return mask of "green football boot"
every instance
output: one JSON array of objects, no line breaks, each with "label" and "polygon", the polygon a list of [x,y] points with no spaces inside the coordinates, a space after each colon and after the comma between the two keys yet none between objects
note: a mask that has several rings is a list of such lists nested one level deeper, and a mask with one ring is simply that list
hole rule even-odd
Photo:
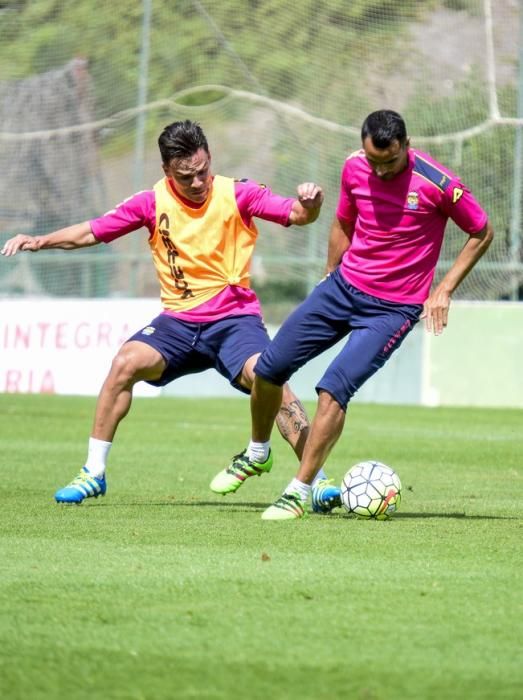
[{"label": "green football boot", "polygon": [[270,450],[267,460],[262,463],[254,461],[248,458],[246,454],[247,450],[233,457],[231,464],[227,468],[216,475],[210,485],[211,490],[216,493],[223,495],[237,491],[247,478],[254,476],[259,476],[270,471],[273,465],[272,451]]}]

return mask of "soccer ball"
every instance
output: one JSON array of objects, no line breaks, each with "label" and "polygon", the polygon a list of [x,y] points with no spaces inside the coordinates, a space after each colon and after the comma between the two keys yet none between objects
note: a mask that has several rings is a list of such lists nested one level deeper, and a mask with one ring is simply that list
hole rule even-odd
[{"label": "soccer ball", "polygon": [[384,520],[389,518],[399,507],[401,500],[401,482],[397,473],[391,468],[377,461],[365,461],[354,465],[344,476],[341,486],[341,502],[348,512],[361,518],[368,519]]}]

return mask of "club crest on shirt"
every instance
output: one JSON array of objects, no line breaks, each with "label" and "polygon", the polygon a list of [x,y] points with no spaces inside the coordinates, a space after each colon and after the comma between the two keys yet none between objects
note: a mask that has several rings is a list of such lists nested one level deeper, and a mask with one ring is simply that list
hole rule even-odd
[{"label": "club crest on shirt", "polygon": [[417,210],[419,206],[419,196],[417,192],[415,191],[410,191],[407,196],[407,208],[411,210]]},{"label": "club crest on shirt", "polygon": [[154,334],[155,330],[155,328],[151,326],[147,326],[140,332],[145,335],[150,335]]}]

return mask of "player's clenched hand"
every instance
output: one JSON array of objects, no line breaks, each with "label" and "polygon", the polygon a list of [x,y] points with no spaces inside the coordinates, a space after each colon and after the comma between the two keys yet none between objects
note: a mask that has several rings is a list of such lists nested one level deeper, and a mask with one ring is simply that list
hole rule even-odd
[{"label": "player's clenched hand", "polygon": [[432,332],[436,335],[441,335],[448,322],[448,315],[451,298],[449,294],[443,290],[436,289],[429,297],[424,304],[423,311],[419,318],[425,319],[425,326],[428,332]]},{"label": "player's clenched hand", "polygon": [[5,256],[11,256],[20,251],[38,251],[40,248],[40,238],[31,236],[24,234],[18,234],[18,235],[6,241],[0,253]]},{"label": "player's clenched hand", "polygon": [[309,209],[320,207],[323,202],[324,196],[322,188],[318,185],[311,182],[299,184],[297,190],[298,200],[304,208]]}]

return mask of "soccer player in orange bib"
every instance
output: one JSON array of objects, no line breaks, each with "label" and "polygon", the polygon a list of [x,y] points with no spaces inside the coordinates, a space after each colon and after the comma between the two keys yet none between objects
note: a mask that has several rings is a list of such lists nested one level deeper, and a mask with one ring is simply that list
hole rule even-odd
[{"label": "soccer player in orange bib", "polygon": [[[296,197],[283,197],[250,180],[239,180],[212,174],[210,153],[206,137],[199,124],[186,120],[172,123],[163,130],[158,141],[165,176],[150,190],[137,193],[103,216],[40,236],[17,235],[6,242],[1,252],[7,257],[22,251],[83,248],[111,241],[144,227],[149,230],[149,243],[161,290],[163,312],[125,342],[116,355],[98,398],[86,462],[77,477],[54,495],[57,502],[77,503],[106,493],[106,462],[118,425],[131,408],[133,386],[141,380],[160,387],[184,375],[214,368],[241,392],[249,393],[254,379],[253,368],[259,355],[269,343],[257,296],[250,287],[250,266],[258,232],[254,222],[256,217],[286,226],[309,224],[317,219],[323,202],[323,190],[312,182],[299,184]],[[245,451],[235,457],[228,472],[212,482],[211,489],[223,494],[235,491],[248,477],[269,472],[272,466],[272,456],[267,444],[251,442]],[[308,430],[307,416],[298,399],[286,384],[277,425],[300,459]]]}]

